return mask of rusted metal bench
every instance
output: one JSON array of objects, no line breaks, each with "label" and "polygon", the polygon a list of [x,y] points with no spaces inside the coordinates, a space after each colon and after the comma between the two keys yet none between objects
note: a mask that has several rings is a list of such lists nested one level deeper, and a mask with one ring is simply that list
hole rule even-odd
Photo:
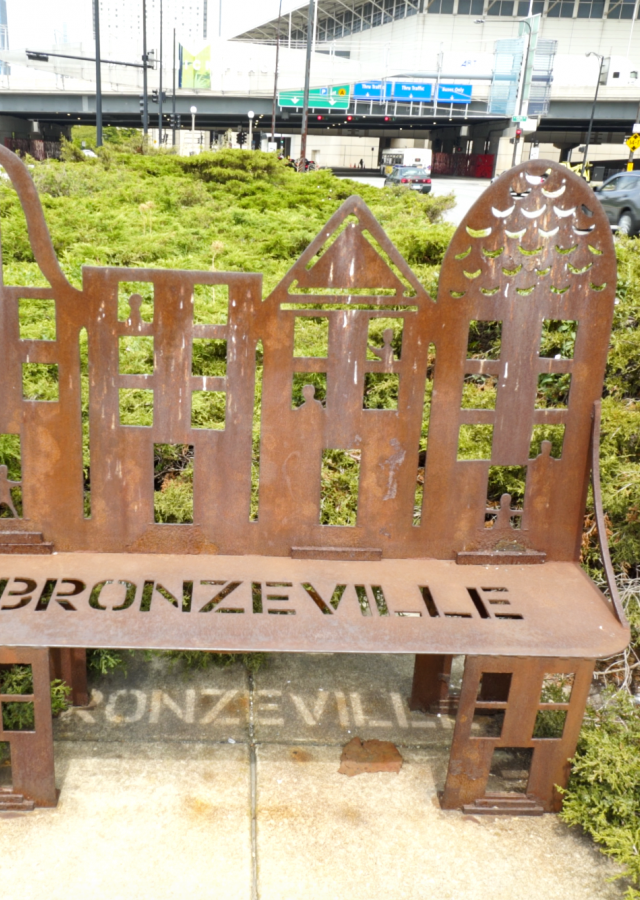
[{"label": "rusted metal bench", "polygon": [[[452,240],[443,264],[437,300],[430,298],[360,198],[347,200],[271,294],[263,299],[260,274],[84,267],[82,291],[71,286],[59,268],[30,175],[16,156],[0,147],[0,158],[21,198],[36,259],[50,288],[1,287],[0,311],[0,432],[21,437],[21,486],[0,472],[0,498],[22,491],[22,515],[15,506],[0,523],[0,662],[33,665],[35,714],[34,733],[0,733],[13,746],[14,790],[44,806],[56,803],[48,690],[50,652],[82,703],[82,647],[163,648],[229,651],[314,651],[416,654],[412,708],[451,708],[447,682],[453,654],[467,655],[442,807],[521,811],[557,809],[582,718],[595,660],[622,650],[629,637],[605,544],[598,478],[599,405],[615,294],[615,259],[609,225],[590,189],[564,167],[540,160],[507,171],[471,208]],[[193,523],[161,524],[154,520],[154,444],[190,445],[194,455]],[[344,450],[359,467],[357,514],[352,525],[321,524],[322,464],[327,451]],[[503,747],[534,750],[526,798],[484,797],[492,754]],[[578,566],[590,470],[609,592],[607,599]],[[18,306],[24,297],[55,301],[55,340],[22,339]],[[88,339],[90,515],[84,505],[79,340],[84,328]],[[491,466],[520,467],[527,475],[522,507],[505,494],[498,509],[486,504]],[[24,398],[21,384],[24,365],[57,366],[59,394],[55,403]],[[153,339],[153,374],[121,374],[118,342],[127,335]],[[264,355],[257,509],[251,512],[256,352],[260,341]],[[206,377],[192,370],[193,340],[226,341],[226,374]],[[194,321],[194,295],[201,285],[228,288],[228,314],[215,321]],[[541,336],[549,322],[571,322],[578,330],[572,351],[548,359],[540,354]],[[296,327],[311,315],[327,329],[326,357],[303,356],[295,348]],[[152,391],[152,424],[127,425],[118,400],[122,390]],[[397,409],[366,409],[366,387],[381,375],[397,384]],[[479,321],[499,335],[499,355],[481,359],[468,351],[469,332]],[[225,412],[215,427],[193,427],[192,397],[215,394]],[[537,407],[539,379],[570,379],[570,392],[552,407]],[[123,316],[117,297],[132,281],[153,287],[153,315],[144,317],[135,290]],[[562,712],[565,728],[553,739],[533,736],[539,710]],[[467,409],[465,386],[496,383],[495,404]],[[571,693],[551,702],[540,692],[546,675],[573,676]],[[399,353],[390,330],[372,347],[369,327],[382,317],[403,334]],[[292,384],[325,378],[325,399],[308,383],[302,404],[292,405]],[[493,734],[478,736],[473,718],[495,713]],[[427,443],[424,393],[434,368]],[[475,459],[460,458],[463,441],[477,450]],[[535,438],[555,426],[556,442]],[[416,481],[423,493],[416,513]]]}]

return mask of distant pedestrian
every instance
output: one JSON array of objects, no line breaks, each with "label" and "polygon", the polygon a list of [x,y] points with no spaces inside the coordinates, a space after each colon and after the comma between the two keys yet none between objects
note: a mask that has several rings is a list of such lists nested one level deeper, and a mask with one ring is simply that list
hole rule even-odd
[{"label": "distant pedestrian", "polygon": [[362,158],[359,163],[359,167],[360,169],[364,169],[364,161]]}]

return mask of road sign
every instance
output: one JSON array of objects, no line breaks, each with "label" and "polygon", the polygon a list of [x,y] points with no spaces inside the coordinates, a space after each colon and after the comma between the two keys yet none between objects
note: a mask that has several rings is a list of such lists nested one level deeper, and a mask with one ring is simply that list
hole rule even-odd
[{"label": "road sign", "polygon": [[512,122],[517,124],[526,122],[528,118],[528,116],[524,115],[513,115],[512,118]]},{"label": "road sign", "polygon": [[637,151],[640,147],[640,134],[636,133],[627,138],[625,142],[631,151]]},{"label": "road sign", "polygon": [[472,97],[472,85],[446,84],[440,84],[438,92],[437,103],[453,103],[466,104],[471,103]]},{"label": "road sign", "polygon": [[301,107],[303,104],[303,96],[304,92],[301,90],[299,91],[284,91],[278,93],[278,103],[279,107]]},{"label": "road sign", "polygon": [[357,100],[363,99],[376,100],[382,100],[382,82],[378,81],[374,81],[372,82],[367,82],[355,83],[353,91],[353,98]]},{"label": "road sign", "polygon": [[[328,87],[314,88],[309,91],[309,107],[317,109],[348,109],[350,100],[350,88],[348,84]],[[278,106],[283,107],[303,107],[304,90],[297,91],[282,91],[278,93]]]},{"label": "road sign", "polygon": [[402,100],[411,102],[430,101],[432,94],[432,84],[420,82],[411,82],[397,81],[386,83],[386,99]]}]

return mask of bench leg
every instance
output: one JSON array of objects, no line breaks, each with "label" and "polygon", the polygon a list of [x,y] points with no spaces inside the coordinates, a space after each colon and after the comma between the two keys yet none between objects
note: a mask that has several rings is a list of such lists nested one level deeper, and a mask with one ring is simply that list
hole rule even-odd
[{"label": "bench leg", "polygon": [[[533,807],[540,811],[556,812],[561,808],[562,798],[555,786],[566,787],[570,771],[569,759],[574,755],[593,673],[594,660],[575,659],[487,657],[467,657],[446,782],[441,802],[443,809],[470,808],[476,815],[485,811],[494,814],[496,809],[531,814]],[[491,804],[484,799],[494,751],[501,748],[528,748],[533,750],[526,795],[490,796]],[[533,738],[537,714],[541,708],[541,694],[545,675],[574,675],[573,687],[566,703],[558,703],[556,710],[565,713],[564,727],[558,737]],[[505,711],[500,734],[486,737],[474,736],[472,728],[475,713],[482,715]],[[544,710],[553,709],[553,704],[545,703]]]},{"label": "bench leg", "polygon": [[[50,655],[48,649],[10,648],[0,647],[0,665],[31,665],[33,681],[33,694],[25,702],[32,702],[34,707],[35,731],[5,731],[0,715],[0,741],[9,742],[11,752],[12,791],[41,807],[52,807],[57,805],[57,793],[55,785],[53,739],[50,687]],[[21,702],[18,695],[1,695],[0,703]]]},{"label": "bench leg", "polygon": [[55,648],[51,651],[51,677],[63,680],[71,689],[70,700],[72,705],[78,707],[88,706],[89,700],[87,676],[86,650],[82,648]]},{"label": "bench leg", "polygon": [[409,708],[414,711],[432,712],[449,711],[449,681],[453,656],[426,654],[416,655],[411,696],[409,702]]}]

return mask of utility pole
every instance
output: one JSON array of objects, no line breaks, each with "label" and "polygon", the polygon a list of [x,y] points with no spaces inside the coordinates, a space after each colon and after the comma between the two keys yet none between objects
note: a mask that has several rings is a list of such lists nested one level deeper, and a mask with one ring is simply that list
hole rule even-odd
[{"label": "utility pole", "polygon": [[306,151],[307,147],[308,117],[309,100],[311,56],[314,33],[315,13],[315,4],[316,0],[310,0],[308,10],[308,21],[306,53],[305,76],[301,133],[301,145],[302,171],[305,170]]},{"label": "utility pole", "polygon": [[[146,21],[146,0],[142,0],[143,16],[142,26],[143,36],[143,54],[142,58],[143,64],[143,113],[142,117],[143,131],[143,138],[146,138],[148,134],[148,86],[147,67],[148,63],[147,44]],[[144,140],[143,145],[144,148]]]},{"label": "utility pole", "polygon": [[159,108],[159,125],[158,144],[161,148],[163,141],[163,11],[162,0],[160,0],[160,48],[159,55],[160,59],[159,64],[159,92],[158,96]]},{"label": "utility pole", "polygon": [[172,88],[172,145],[176,146],[176,30],[174,27],[173,32],[173,65]]},{"label": "utility pole", "polygon": [[94,10],[95,48],[96,62],[96,146],[99,147],[103,145],[102,119],[102,100],[101,77],[100,27],[99,18],[99,0],[93,0]]},{"label": "utility pole", "polygon": [[602,77],[602,71],[605,57],[590,50],[585,56],[596,56],[599,60],[599,67],[598,76],[595,93],[593,101],[589,125],[585,145],[580,177],[584,178],[593,124],[594,119],[599,88]]},{"label": "utility pole", "polygon": [[280,21],[282,6],[282,0],[280,0],[278,18],[276,40],[276,54],[275,63],[274,86],[273,96],[272,117],[271,140],[272,144],[275,140],[276,113],[277,95],[278,70],[279,62],[279,53],[280,31]]}]

